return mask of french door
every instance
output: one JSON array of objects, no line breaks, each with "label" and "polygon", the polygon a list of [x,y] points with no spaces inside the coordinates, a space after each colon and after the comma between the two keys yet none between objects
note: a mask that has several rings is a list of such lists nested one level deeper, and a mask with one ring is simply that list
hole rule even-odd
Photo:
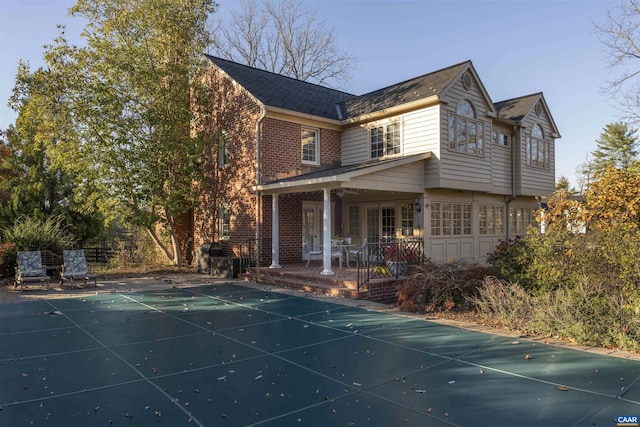
[{"label": "french door", "polygon": [[322,228],[323,220],[323,202],[316,202],[304,201],[302,208],[302,260],[309,260],[309,251],[313,249],[321,249],[323,242],[323,232]]}]

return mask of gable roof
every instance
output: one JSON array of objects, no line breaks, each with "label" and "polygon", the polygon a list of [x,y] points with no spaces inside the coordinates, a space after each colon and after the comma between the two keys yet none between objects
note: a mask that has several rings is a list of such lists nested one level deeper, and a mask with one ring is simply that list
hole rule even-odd
[{"label": "gable roof", "polygon": [[542,92],[493,103],[469,60],[386,87],[360,96],[251,67],[210,55],[203,55],[206,59],[245,89],[261,103],[266,106],[338,121],[348,121],[355,118],[432,97],[437,98],[450,88],[457,77],[467,70],[471,71],[478,83],[482,92],[492,108],[491,115],[495,114],[498,118],[520,123],[531,110],[539,99],[542,102],[552,123],[556,137],[560,137],[557,127],[550,113]]},{"label": "gable roof", "polygon": [[340,120],[335,105],[346,99],[354,97],[355,95],[277,74],[244,65],[205,54],[205,57],[254,96],[264,105],[336,120]]},{"label": "gable roof", "polygon": [[495,107],[498,112],[498,118],[510,120],[519,123],[521,123],[524,119],[534,108],[537,102],[541,102],[547,113],[553,129],[555,138],[560,138],[559,130],[551,114],[550,113],[542,92],[536,93],[506,100],[495,103]]},{"label": "gable roof", "polygon": [[531,111],[541,95],[541,93],[536,93],[494,103],[499,118],[511,120],[517,122],[521,122],[527,114]]},{"label": "gable roof", "polygon": [[356,117],[389,108],[398,105],[441,94],[444,89],[448,87],[452,80],[467,67],[471,65],[471,61],[467,61],[389,86],[363,95],[344,100],[339,106],[343,119]]}]

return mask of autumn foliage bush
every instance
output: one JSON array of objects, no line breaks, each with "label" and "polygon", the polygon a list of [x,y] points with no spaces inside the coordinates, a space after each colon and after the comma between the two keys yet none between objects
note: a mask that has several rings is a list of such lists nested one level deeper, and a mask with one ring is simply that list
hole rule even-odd
[{"label": "autumn foliage bush", "polygon": [[486,279],[471,302],[481,315],[508,328],[561,337],[582,344],[640,350],[640,209],[640,165],[636,163],[626,170],[605,169],[585,194],[582,202],[574,200],[565,192],[557,192],[549,201],[547,210],[539,212],[538,220],[545,223],[545,232],[541,233],[535,228],[530,229],[526,236],[517,241],[503,242],[488,259],[492,272],[498,279]]}]

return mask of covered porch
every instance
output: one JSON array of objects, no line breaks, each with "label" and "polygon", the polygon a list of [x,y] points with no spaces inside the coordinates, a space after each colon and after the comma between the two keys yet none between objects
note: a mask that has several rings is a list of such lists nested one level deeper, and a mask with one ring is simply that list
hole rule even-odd
[{"label": "covered porch", "polygon": [[[392,265],[393,260],[406,264],[406,260],[390,259],[402,255],[410,245],[412,258],[422,258],[424,254],[424,230],[427,212],[424,208],[424,174],[429,153],[367,162],[355,165],[337,167],[275,180],[253,188],[261,196],[266,196],[263,213],[270,202],[270,231],[266,227],[262,237],[269,238],[270,263],[267,267],[252,267],[249,274],[258,281],[275,282],[286,276],[290,282],[303,281],[299,287],[313,290],[314,286],[325,287],[329,283],[335,292],[360,298],[361,289],[368,289],[371,283],[397,281],[403,277],[406,269]],[[340,257],[335,245],[339,239],[345,250],[341,268]],[[397,254],[386,253],[395,248]],[[354,265],[356,257],[360,263]]]}]

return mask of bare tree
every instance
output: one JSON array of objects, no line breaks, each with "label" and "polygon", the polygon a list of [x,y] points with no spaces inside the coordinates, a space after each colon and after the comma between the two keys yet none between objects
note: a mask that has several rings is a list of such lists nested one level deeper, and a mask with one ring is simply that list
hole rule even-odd
[{"label": "bare tree", "polygon": [[606,83],[604,89],[615,99],[623,113],[625,119],[632,123],[640,123],[640,85],[636,79],[640,74],[640,0],[622,0],[620,6],[607,10],[605,23],[599,24],[594,24],[596,34],[603,45],[607,58],[609,68],[615,75],[614,79]]},{"label": "bare tree", "polygon": [[357,61],[355,57],[339,48],[332,29],[327,28],[316,12],[304,8],[301,2],[293,0],[274,1],[242,0],[238,11],[231,12],[229,21],[218,21],[214,23],[213,40],[209,53],[232,61],[310,82],[339,88],[344,87],[350,78],[349,72]]},{"label": "bare tree", "polygon": [[595,181],[595,168],[593,160],[587,155],[584,162],[576,167],[576,176],[578,183],[578,187],[577,193],[581,195],[588,189],[593,181]]}]

